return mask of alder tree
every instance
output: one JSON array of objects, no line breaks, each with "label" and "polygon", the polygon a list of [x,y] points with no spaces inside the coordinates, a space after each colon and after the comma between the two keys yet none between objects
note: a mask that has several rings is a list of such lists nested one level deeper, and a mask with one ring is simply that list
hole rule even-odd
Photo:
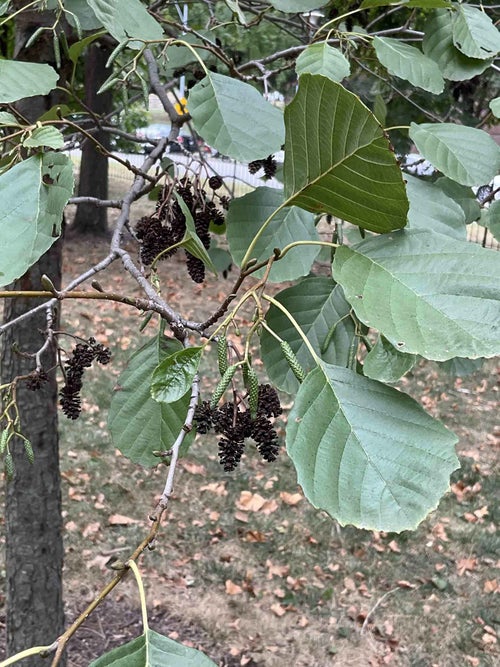
[{"label": "alder tree", "polygon": [[[2,298],[44,299],[27,313],[2,325],[0,333],[30,326],[30,315],[47,313],[43,347],[17,350],[32,359],[32,371],[3,383],[0,446],[7,479],[14,474],[12,449],[23,448],[35,467],[38,462],[21,428],[15,390],[23,383],[35,392],[57,373],[60,379],[59,404],[66,417],[77,420],[82,408],[80,394],[88,366],[113,363],[113,352],[92,338],[71,342],[71,330],[54,330],[55,314],[66,299],[117,301],[143,314],[142,326],[155,333],[131,355],[112,400],[108,425],[115,447],[146,471],[166,462],[166,478],[158,505],[149,509],[151,528],[127,559],[116,564],[115,578],[60,638],[47,637],[47,646],[28,649],[22,655],[51,654],[55,666],[84,618],[132,570],[141,591],[144,631],[140,637],[98,658],[92,666],[145,664],[214,665],[208,657],[149,629],[137,559],[155,540],[172,492],[179,458],[187,453],[195,434],[216,433],[222,469],[237,473],[244,452],[272,466],[281,449],[274,422],[281,415],[280,392],[294,402],[286,420],[286,452],[296,468],[297,480],[309,502],[343,525],[397,532],[415,528],[437,505],[459,463],[455,451],[457,437],[394,384],[424,358],[455,368],[474,368],[500,351],[499,253],[467,240],[468,225],[478,224],[500,238],[499,147],[487,131],[500,118],[500,98],[494,97],[500,39],[492,6],[446,0],[366,1],[359,3],[283,0],[236,0],[191,2],[189,20],[181,2],[129,0],[48,0],[28,3],[0,2],[0,24],[5,56],[0,61],[0,274],[5,287],[25,274],[60,237],[65,206],[83,202],[116,210],[110,242],[102,258],[60,289],[48,273],[30,290],[2,290]],[[121,200],[74,196],[74,166],[67,150],[89,140],[130,171],[130,185]],[[156,94],[171,125],[169,136],[147,144],[140,166],[101,145],[97,136],[121,137],[138,145],[145,141],[122,127],[129,107]],[[166,268],[174,255],[184,257],[185,273],[177,275],[180,290],[215,277],[225,298],[212,304],[210,316],[192,320],[165,299],[159,265]],[[217,170],[218,162],[201,149],[179,164],[168,157],[183,130],[261,177],[261,186],[235,197]],[[98,92],[113,91],[114,107],[111,114],[98,114],[84,103],[83,63],[92,43],[108,48],[110,75]],[[11,38],[24,10],[48,11],[53,18],[26,36],[25,49],[47,39],[53,44],[53,64],[27,62]],[[98,275],[115,262],[133,278],[141,295],[103,290]],[[55,91],[60,102],[30,123],[17,102]],[[154,196],[154,213],[134,220],[132,203]],[[221,373],[214,391],[199,371],[202,358]],[[60,349],[58,368],[46,365],[47,350]],[[283,89],[285,104],[272,104],[270,92]],[[188,103],[181,102],[180,77]],[[272,176],[282,187],[268,186]]]}]

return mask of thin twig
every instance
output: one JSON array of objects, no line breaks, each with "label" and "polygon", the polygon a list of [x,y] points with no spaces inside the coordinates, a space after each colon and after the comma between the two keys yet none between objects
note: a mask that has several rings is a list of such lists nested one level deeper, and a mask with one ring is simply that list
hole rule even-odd
[{"label": "thin twig", "polygon": [[376,601],[375,605],[371,608],[366,617],[363,623],[360,631],[361,635],[365,633],[369,621],[373,615],[376,610],[385,599],[390,595],[396,592],[401,589],[398,587],[388,591],[384,594]]}]

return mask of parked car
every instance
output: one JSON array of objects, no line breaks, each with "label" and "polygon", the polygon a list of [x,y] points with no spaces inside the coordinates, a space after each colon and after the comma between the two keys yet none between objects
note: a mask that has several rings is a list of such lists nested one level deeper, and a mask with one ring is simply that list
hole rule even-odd
[{"label": "parked car", "polygon": [[190,135],[184,134],[180,134],[175,142],[171,142],[169,146],[169,153],[180,153],[186,151],[193,153],[198,150],[198,145],[196,139]]}]

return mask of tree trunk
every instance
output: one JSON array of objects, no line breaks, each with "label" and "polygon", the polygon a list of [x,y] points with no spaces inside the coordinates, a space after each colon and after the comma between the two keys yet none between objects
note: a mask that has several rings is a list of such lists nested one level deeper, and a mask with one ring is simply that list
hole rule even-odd
[{"label": "tree trunk", "polygon": [[[62,578],[63,552],[57,416],[57,386],[55,373],[56,351],[52,348],[43,357],[43,367],[48,370],[49,382],[35,393],[27,389],[25,382],[20,382],[17,391],[17,401],[21,418],[21,431],[31,442],[35,458],[33,466],[28,462],[22,443],[16,440],[11,448],[15,469],[14,478],[7,484],[6,499],[7,652],[11,655],[34,645],[51,644],[64,630],[64,616],[62,596]],[[46,325],[46,314],[43,309],[39,314],[5,333],[2,341],[1,374],[3,383],[34,370],[35,362],[15,351],[13,344],[22,352],[36,352],[43,344]],[[57,242],[12,288],[25,290],[40,289],[40,276],[47,273],[57,288],[61,278],[61,242]],[[17,298],[6,300],[4,321],[9,321],[34,307],[40,300]],[[47,666],[47,658],[34,657],[22,663],[29,667]]]},{"label": "tree trunk", "polygon": [[[52,349],[44,353],[42,361],[50,381],[37,392],[28,391],[24,382],[20,382],[16,396],[21,420],[21,432],[31,441],[35,459],[33,466],[28,462],[22,442],[11,442],[15,469],[14,477],[7,485],[5,507],[6,541],[7,654],[11,655],[32,646],[52,643],[64,630],[64,609],[62,595],[63,552],[58,430],[57,425],[57,387],[55,371],[56,351]],[[43,333],[47,328],[46,314],[43,310],[33,317],[6,331],[1,340],[1,383],[10,382],[17,376],[26,374],[35,369],[35,360],[15,351],[13,344],[22,352],[35,353],[45,341]],[[50,31],[44,32],[29,50],[24,47],[28,38],[41,25],[52,25],[54,16],[53,12],[25,10],[16,19],[14,57],[24,61],[53,63],[54,55]],[[10,289],[41,289],[40,276],[47,273],[57,289],[61,282],[62,244],[60,239]],[[22,100],[16,105],[31,123],[53,105],[62,102],[55,90],[53,95]],[[16,298],[5,300],[3,321],[7,322],[33,308],[40,300]],[[27,667],[47,667],[47,658],[33,657],[22,662]],[[12,9],[18,10],[26,3],[22,1],[14,2]]]},{"label": "tree trunk", "polygon": [[[97,44],[92,44],[88,49],[85,61],[85,104],[97,115],[105,114],[110,111],[112,103],[112,94],[109,90],[100,95],[95,94],[108,76],[109,71],[105,66],[109,53],[108,49]],[[90,196],[106,199],[108,195],[108,159],[89,139],[85,139],[82,146],[78,196]],[[77,208],[75,218],[70,228],[72,234],[80,234],[105,235],[107,231],[107,208],[87,203],[80,203]],[[109,134],[98,130],[93,136],[107,149],[109,149]]]}]

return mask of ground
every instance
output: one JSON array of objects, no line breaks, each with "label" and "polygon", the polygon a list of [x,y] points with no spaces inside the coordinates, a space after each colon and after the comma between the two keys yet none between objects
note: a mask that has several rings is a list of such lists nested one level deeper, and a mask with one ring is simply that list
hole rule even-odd
[{"label": "ground", "polygon": [[[461,379],[452,378],[432,363],[422,363],[400,385],[459,435],[460,470],[453,475],[451,491],[418,530],[397,535],[344,528],[309,505],[300,492],[291,463],[283,450],[276,464],[265,464],[249,453],[235,473],[224,473],[218,462],[216,440],[200,435],[181,464],[173,498],[154,550],[139,559],[150,612],[150,627],[179,641],[204,650],[219,666],[306,667],[392,665],[398,667],[492,667],[499,662],[500,592],[498,521],[500,517],[498,451],[500,432],[495,422],[498,399],[498,370],[491,360],[477,374]],[[63,314],[66,330],[85,336],[93,335],[113,351],[112,365],[91,371],[84,389],[84,415],[74,424],[61,415],[63,488],[66,549],[65,579],[68,621],[72,621],[112,577],[110,558],[126,558],[148,531],[148,516],[165,483],[166,467],[147,471],[127,461],[113,446],[106,429],[106,414],[116,381],[132,351],[153,329],[137,334],[141,316],[120,304],[88,302],[65,302]],[[69,666],[82,667],[103,653],[141,633],[139,598],[131,577],[120,584],[80,630],[69,647]],[[174,308],[200,319],[211,312],[209,304],[224,297],[223,288],[210,279],[202,287],[191,284],[181,262],[175,258],[162,264],[162,292]],[[102,242],[72,239],[65,250],[65,282],[106,251]],[[103,287],[117,291],[136,289],[117,264],[99,279]],[[214,372],[208,363],[203,370],[203,380],[213,387]]]}]

